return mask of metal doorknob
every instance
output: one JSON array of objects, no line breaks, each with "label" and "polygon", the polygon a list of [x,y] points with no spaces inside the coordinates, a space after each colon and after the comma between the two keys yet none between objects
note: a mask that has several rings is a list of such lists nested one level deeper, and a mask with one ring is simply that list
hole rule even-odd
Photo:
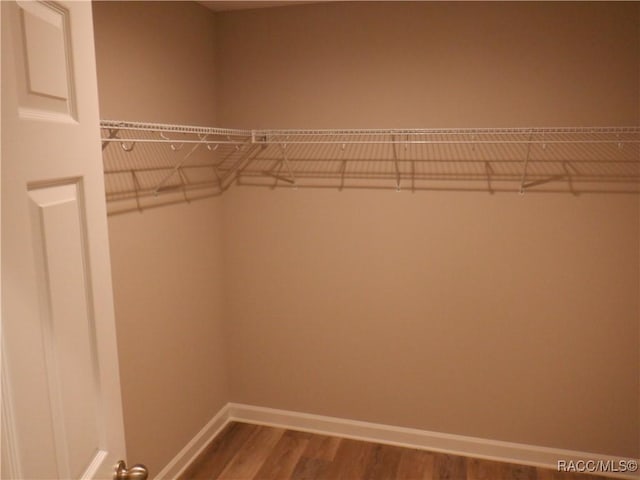
[{"label": "metal doorknob", "polygon": [[137,464],[128,469],[126,467],[126,463],[122,460],[120,460],[114,469],[114,473],[113,480],[146,480],[148,477],[148,471],[146,467],[141,464]]}]

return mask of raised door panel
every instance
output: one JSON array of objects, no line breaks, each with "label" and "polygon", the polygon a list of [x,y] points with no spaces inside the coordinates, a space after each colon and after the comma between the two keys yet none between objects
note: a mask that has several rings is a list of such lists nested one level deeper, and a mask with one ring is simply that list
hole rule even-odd
[{"label": "raised door panel", "polygon": [[76,119],[75,96],[75,77],[74,73],[69,10],[61,5],[50,2],[40,2],[26,1],[17,3],[17,8],[12,13],[14,26],[13,37],[15,44],[15,70],[18,77],[19,112],[23,118],[45,118],[71,121]]}]

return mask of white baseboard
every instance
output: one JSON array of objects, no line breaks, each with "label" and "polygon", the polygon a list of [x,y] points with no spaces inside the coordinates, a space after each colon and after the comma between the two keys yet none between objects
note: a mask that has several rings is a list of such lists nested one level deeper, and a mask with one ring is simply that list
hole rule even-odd
[{"label": "white baseboard", "polygon": [[[611,456],[536,446],[421,430],[289,411],[231,403],[227,405],[230,421],[239,421],[304,431],[412,448],[505,462],[521,464],[557,470],[559,460],[574,461],[601,460],[605,462],[610,461],[616,466],[620,458]],[[608,477],[631,479],[639,479],[638,473],[618,473],[606,473]]]},{"label": "white baseboard", "polygon": [[[198,456],[228,422],[235,421],[264,425],[399,446],[485,459],[540,467],[556,470],[559,460],[576,462],[581,461],[602,461],[617,465],[618,460],[631,460],[599,454],[551,448],[414,429],[290,411],[228,402],[155,478],[155,480],[172,480],[178,477]],[[607,472],[606,477],[640,480],[638,473]],[[602,475],[606,473],[593,472]]]},{"label": "white baseboard", "polygon": [[230,404],[226,404],[187,444],[154,478],[154,480],[173,480],[183,473],[186,469],[200,454],[210,442],[214,439],[230,420],[229,409]]}]

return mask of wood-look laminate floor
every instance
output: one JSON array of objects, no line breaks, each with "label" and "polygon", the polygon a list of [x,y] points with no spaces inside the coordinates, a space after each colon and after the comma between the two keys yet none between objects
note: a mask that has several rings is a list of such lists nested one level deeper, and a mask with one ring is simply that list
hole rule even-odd
[{"label": "wood-look laminate floor", "polygon": [[367,442],[242,423],[233,422],[227,426],[178,480],[249,480],[253,479],[270,480],[415,480],[606,480],[606,477],[582,474],[564,473],[533,467],[489,461]]}]

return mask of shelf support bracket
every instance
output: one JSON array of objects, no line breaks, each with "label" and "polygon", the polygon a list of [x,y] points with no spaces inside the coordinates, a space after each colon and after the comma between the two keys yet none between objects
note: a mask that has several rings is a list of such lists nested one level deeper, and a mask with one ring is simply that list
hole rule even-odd
[{"label": "shelf support bracket", "polygon": [[[153,191],[153,195],[157,196],[160,191],[167,181],[173,177],[181,168],[184,164],[190,157],[203,143],[196,143],[191,149],[183,158],[180,162],[173,167],[172,171],[165,176],[157,185]],[[206,135],[202,139],[201,138],[202,142],[206,141]]]},{"label": "shelf support bracket", "polygon": [[221,190],[222,187],[222,180],[219,173],[217,168],[216,165],[211,165],[212,168],[215,176],[217,180],[218,185]]},{"label": "shelf support bracket", "polygon": [[569,189],[569,190],[573,195],[577,195],[577,194],[574,189],[573,183],[572,170],[574,174],[577,173],[577,172],[573,166],[570,162],[565,160],[562,163],[563,168],[565,172]]},{"label": "shelf support bracket", "polygon": [[296,183],[296,179],[294,175],[288,159],[286,150],[287,146],[286,144],[281,144],[280,147],[281,147],[282,155],[282,161],[286,167],[291,180],[290,182],[293,186],[297,186]]},{"label": "shelf support bracket", "polygon": [[344,190],[345,177],[347,165],[347,160],[342,157],[344,156],[346,149],[346,143],[342,143],[338,157],[338,159],[342,159],[342,162],[340,172],[340,183],[338,189],[340,191]]},{"label": "shelf support bracket", "polygon": [[527,188],[542,185],[549,182],[561,180],[565,178],[567,176],[563,175],[555,175],[542,179],[528,182],[524,184],[524,187]]},{"label": "shelf support bracket", "polygon": [[278,179],[279,180],[288,183],[292,185],[295,185],[294,181],[287,177],[279,174],[282,168],[283,163],[279,162],[276,166],[277,166],[276,173],[273,173],[274,168],[271,172],[266,172],[267,174],[276,180],[276,182],[273,186],[274,189],[277,184]]},{"label": "shelf support bracket", "polygon": [[345,177],[346,170],[347,166],[347,160],[343,160],[342,163],[340,173],[340,180],[339,191],[341,191],[344,189]]},{"label": "shelf support bracket", "polygon": [[411,163],[411,192],[414,193],[415,193],[415,160],[412,160]]},{"label": "shelf support bracket", "polygon": [[524,195],[526,187],[531,185],[526,185],[527,169],[530,157],[532,144],[533,132],[530,132],[527,144],[527,148],[526,157],[524,161],[523,170],[520,187],[519,191],[520,195]]},{"label": "shelf support bracket", "polygon": [[227,172],[222,181],[222,192],[226,191],[233,183],[235,179],[239,178],[243,171],[257,155],[261,149],[258,144],[249,144],[249,146],[237,161],[232,166]]},{"label": "shelf support bracket", "polygon": [[188,204],[190,201],[187,195],[187,185],[190,183],[184,172],[183,168],[182,167],[178,169],[178,172],[182,186],[183,197]]},{"label": "shelf support bracket", "polygon": [[140,192],[142,189],[135,170],[132,169],[131,171],[135,194],[136,204],[138,211],[142,212],[142,207],[140,201]]},{"label": "shelf support bracket", "polygon": [[396,137],[395,134],[391,136],[392,145],[393,153],[393,158],[395,169],[396,189],[397,193],[401,191],[400,185],[401,179],[401,175],[399,166],[398,161],[398,157]]},{"label": "shelf support bracket", "polygon": [[119,129],[108,128],[108,132],[109,130],[108,138],[107,140],[103,140],[102,143],[102,150],[104,151],[109,144],[111,142],[108,140],[116,139],[120,138],[118,137]]},{"label": "shelf support bracket", "polygon": [[283,165],[283,160],[278,160],[273,166],[273,167],[268,170],[263,172],[264,174],[276,179],[276,183],[274,187],[277,185],[277,180],[280,180],[290,184],[294,184],[293,180],[283,175],[280,175]]},{"label": "shelf support bracket", "polygon": [[[295,187],[297,187],[296,179],[289,162],[286,151],[287,145],[285,144],[280,144],[280,148],[282,153],[282,159],[278,161],[276,165],[265,173],[270,176],[276,179],[276,183],[277,185],[277,180],[281,180],[290,184]],[[286,167],[289,176],[278,175],[281,170],[283,165]]]},{"label": "shelf support bracket", "polygon": [[489,161],[485,161],[485,170],[487,177],[487,182],[488,190],[490,194],[494,194],[494,191],[492,185],[492,176],[494,172],[492,167]]}]

